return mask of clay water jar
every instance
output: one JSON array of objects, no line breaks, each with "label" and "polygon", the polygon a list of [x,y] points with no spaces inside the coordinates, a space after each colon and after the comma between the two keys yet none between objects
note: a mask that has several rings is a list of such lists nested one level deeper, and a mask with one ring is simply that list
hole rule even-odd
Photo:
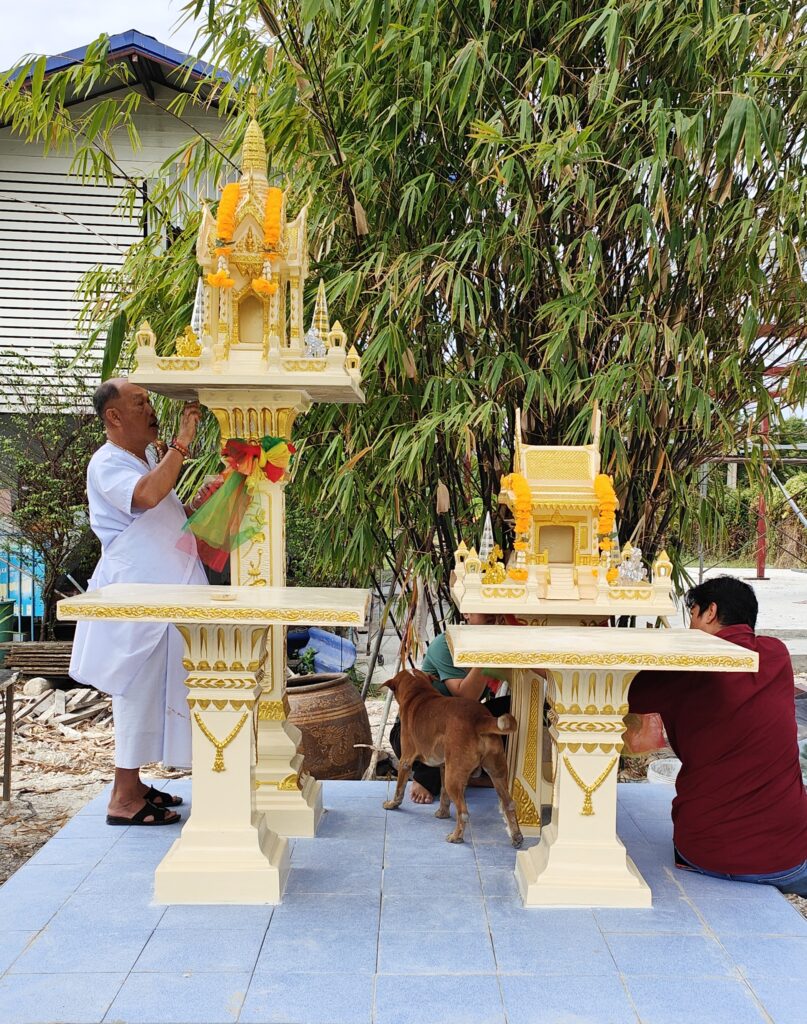
[{"label": "clay water jar", "polygon": [[303,736],[304,769],[317,779],[359,780],[369,764],[371,752],[369,747],[354,747],[356,743],[371,744],[372,736],[366,708],[355,687],[345,673],[329,674],[324,673],[303,676],[287,680],[287,693],[290,709],[289,721],[299,728]]}]

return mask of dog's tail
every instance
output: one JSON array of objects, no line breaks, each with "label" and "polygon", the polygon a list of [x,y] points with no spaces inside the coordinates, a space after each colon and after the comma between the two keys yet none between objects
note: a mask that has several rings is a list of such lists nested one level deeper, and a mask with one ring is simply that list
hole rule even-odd
[{"label": "dog's tail", "polygon": [[491,719],[490,724],[485,723],[480,729],[481,733],[488,734],[492,733],[499,735],[510,734],[516,731],[517,727],[517,722],[512,714],[506,713],[495,719]]}]

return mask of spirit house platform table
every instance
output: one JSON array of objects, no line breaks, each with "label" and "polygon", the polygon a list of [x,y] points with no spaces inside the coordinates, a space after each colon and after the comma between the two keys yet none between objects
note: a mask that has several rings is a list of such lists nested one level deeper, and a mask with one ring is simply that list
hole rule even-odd
[{"label": "spirit house platform table", "polygon": [[[59,619],[162,621],[175,625],[184,640],[192,734],[193,807],[178,839],[155,871],[155,898],[162,903],[279,903],[289,870],[288,841],[272,830],[256,800],[259,780],[256,776],[256,735],[259,720],[285,722],[289,709],[281,679],[266,669],[273,628],[294,624],[330,626],[354,626],[363,623],[370,594],[362,590],[317,588],[186,586],[140,584],[108,586],[58,603]],[[307,780],[294,764],[285,778],[274,784],[279,796],[297,796]]]},{"label": "spirit house platform table", "polygon": [[[520,626],[452,626],[447,634],[455,666],[512,669],[512,710],[519,724],[508,759],[521,766],[512,790],[520,818],[525,809],[551,802],[551,821],[541,831],[541,843],[517,855],[516,878],[525,906],[569,905],[627,907],[650,907],[651,892],[616,833],[617,770],[624,735],[630,684],[638,672],[645,670],[678,672],[691,670],[720,672],[757,671],[757,654],[697,630],[661,630]],[[551,762],[542,757],[545,701],[551,740]],[[546,680],[535,672],[543,669]]]}]

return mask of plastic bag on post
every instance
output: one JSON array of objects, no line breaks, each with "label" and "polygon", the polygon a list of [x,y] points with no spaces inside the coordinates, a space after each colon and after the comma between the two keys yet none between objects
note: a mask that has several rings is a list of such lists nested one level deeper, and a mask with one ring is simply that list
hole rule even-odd
[{"label": "plastic bag on post", "polygon": [[642,715],[631,713],[625,716],[626,730],[623,737],[624,747],[623,756],[638,756],[668,747],[661,716],[656,713]]}]

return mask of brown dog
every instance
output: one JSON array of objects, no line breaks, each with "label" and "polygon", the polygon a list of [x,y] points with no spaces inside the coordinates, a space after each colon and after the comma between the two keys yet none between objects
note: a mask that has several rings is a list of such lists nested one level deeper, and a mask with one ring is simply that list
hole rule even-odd
[{"label": "brown dog", "polygon": [[488,773],[496,790],[509,835],[514,846],[519,847],[524,840],[516,816],[515,805],[507,789],[507,767],[501,737],[515,731],[517,723],[510,713],[494,719],[481,703],[460,697],[444,697],[434,689],[425,673],[418,671],[401,671],[385,684],[393,691],[399,704],[401,723],[401,755],[396,790],[392,800],[384,803],[385,809],[397,809],[402,802],[408,776],[414,760],[441,767],[441,784],[440,804],[434,816],[448,819],[450,802],[454,803],[456,811],[456,828],[447,837],[447,842],[462,843],[468,815],[464,791],[471,774],[479,765]]}]

